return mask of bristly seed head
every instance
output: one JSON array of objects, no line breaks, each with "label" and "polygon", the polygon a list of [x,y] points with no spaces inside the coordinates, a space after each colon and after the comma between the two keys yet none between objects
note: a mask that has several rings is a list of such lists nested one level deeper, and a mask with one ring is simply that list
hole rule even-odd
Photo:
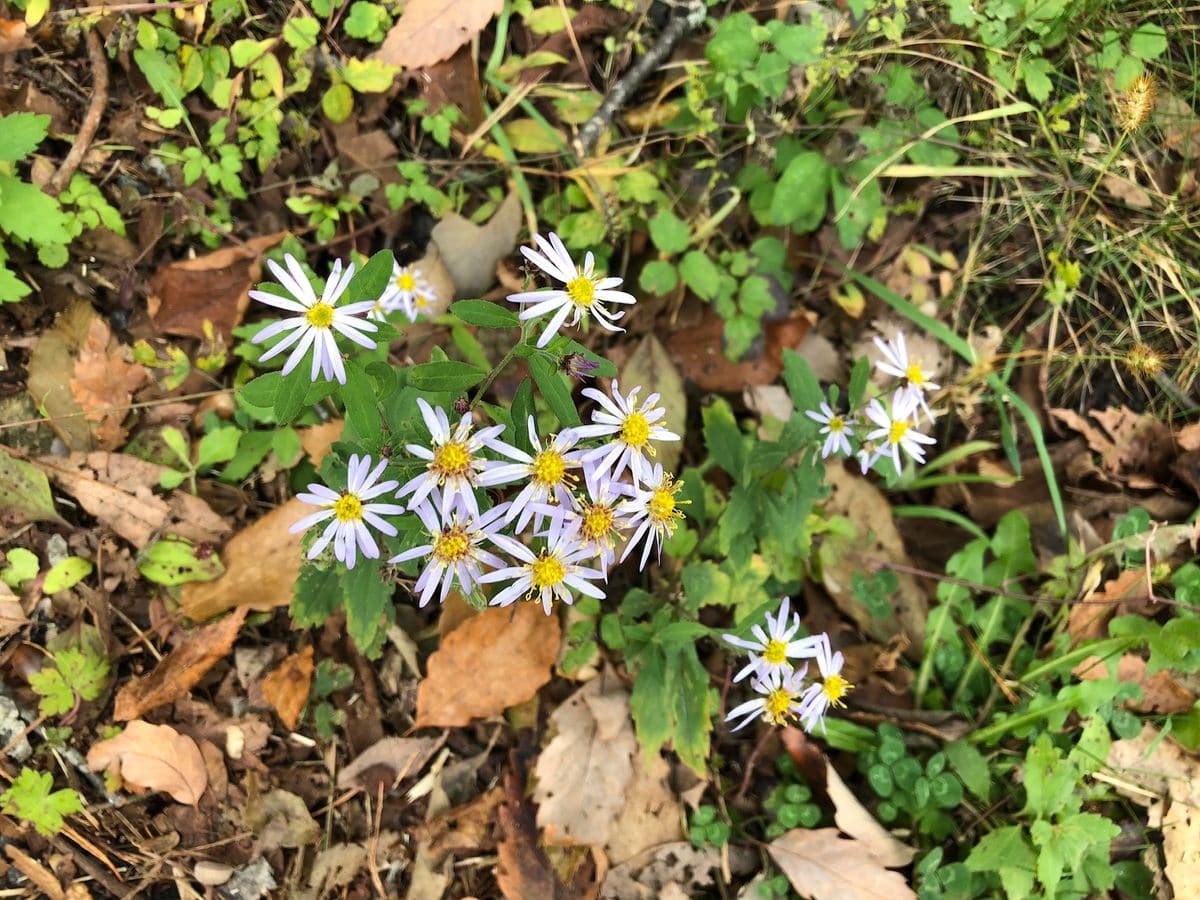
[{"label": "bristly seed head", "polygon": [[1154,110],[1157,99],[1157,85],[1153,77],[1146,73],[1136,78],[1128,88],[1118,97],[1116,105],[1116,121],[1125,133],[1131,133],[1138,130],[1148,122]]}]

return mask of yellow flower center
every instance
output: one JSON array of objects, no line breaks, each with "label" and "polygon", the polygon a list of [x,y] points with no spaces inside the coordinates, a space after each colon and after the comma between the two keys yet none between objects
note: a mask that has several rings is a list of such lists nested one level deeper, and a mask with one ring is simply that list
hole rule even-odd
[{"label": "yellow flower center", "polygon": [[839,416],[834,416],[828,421],[827,425],[831,433],[839,433],[845,430],[845,422],[843,418]]},{"label": "yellow flower center", "polygon": [[395,279],[395,284],[401,291],[408,292],[412,292],[416,286],[415,278],[411,273],[403,272]]},{"label": "yellow flower center", "polygon": [[619,438],[628,445],[636,449],[640,449],[648,443],[650,435],[650,425],[645,416],[637,412],[627,414],[622,424]]},{"label": "yellow flower center", "polygon": [[309,308],[305,315],[306,320],[312,327],[319,328],[329,328],[334,318],[334,308],[328,304],[322,302],[318,302]]},{"label": "yellow flower center", "polygon": [[824,679],[822,685],[822,691],[831,706],[844,707],[843,697],[853,689],[853,685],[839,674],[832,674]]},{"label": "yellow flower center", "polygon": [[763,654],[763,659],[771,665],[780,665],[787,661],[787,643],[776,639],[771,639],[767,644]]},{"label": "yellow flower center", "polygon": [[595,283],[590,279],[584,276],[579,276],[566,284],[566,291],[571,301],[577,306],[583,309],[589,309],[595,300]]},{"label": "yellow flower center", "polygon": [[647,505],[649,515],[654,521],[663,522],[668,520],[676,515],[676,504],[673,485],[666,484],[655,491]]},{"label": "yellow flower center", "polygon": [[532,480],[542,485],[552,487],[560,484],[566,479],[566,462],[561,453],[552,449],[542,451],[536,456],[532,466]]},{"label": "yellow flower center", "polygon": [[468,474],[471,470],[472,456],[470,451],[464,443],[452,441],[434,449],[434,457],[428,467],[443,478],[452,477],[460,477]]},{"label": "yellow flower center", "polygon": [[777,688],[768,693],[764,700],[764,711],[766,718],[776,725],[781,725],[785,724],[790,714],[790,706],[793,700],[793,695],[784,688]]},{"label": "yellow flower center", "polygon": [[358,520],[362,518],[362,503],[358,497],[351,493],[344,493],[333,505],[334,513],[338,521],[344,523]]},{"label": "yellow flower center", "polygon": [[448,564],[456,563],[469,556],[471,543],[464,530],[461,526],[456,526],[443,531],[436,537],[432,551],[432,556],[440,562]]},{"label": "yellow flower center", "polygon": [[555,586],[562,583],[567,573],[564,565],[556,556],[544,555],[530,565],[532,588],[537,591]]},{"label": "yellow flower center", "polygon": [[583,510],[581,531],[585,539],[589,541],[600,541],[608,538],[613,529],[614,515],[612,508],[602,504],[591,504]]},{"label": "yellow flower center", "polygon": [[919,387],[926,383],[926,379],[918,362],[913,362],[905,369],[905,377],[909,384]]},{"label": "yellow flower center", "polygon": [[414,303],[417,308],[424,309],[428,307],[429,303],[428,299],[422,295],[417,295],[414,300]]},{"label": "yellow flower center", "polygon": [[888,440],[890,444],[899,444],[909,429],[909,423],[902,420],[898,420],[891,423],[888,434]]}]

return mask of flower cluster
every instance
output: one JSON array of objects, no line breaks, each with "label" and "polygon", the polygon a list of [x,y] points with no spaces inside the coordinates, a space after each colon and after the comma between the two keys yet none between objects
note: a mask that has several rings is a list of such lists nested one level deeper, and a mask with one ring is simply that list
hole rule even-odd
[{"label": "flower cluster", "polygon": [[[823,731],[825,716],[830,707],[844,707],[844,696],[854,687],[841,674],[844,662],[842,652],[833,652],[827,633],[796,639],[800,626],[799,615],[790,612],[789,599],[785,597],[775,617],[767,614],[767,629],[756,623],[751,630],[754,641],[727,634],[725,640],[736,647],[749,651],[749,663],[734,676],[735,683],[750,675],[752,686],[758,696],[735,707],[726,718],[727,722],[737,721],[734,732],[758,718],[776,725],[786,725],[790,719],[798,720],[804,730],[812,734],[819,726]],[[817,671],[810,680],[806,680],[810,663],[815,663]],[[804,661],[800,667],[793,666],[791,660]]]},{"label": "flower cluster", "polygon": [[[900,378],[901,383],[887,402],[872,397],[864,412],[869,423],[860,423],[854,415],[837,412],[826,402],[821,402],[817,410],[806,410],[807,416],[822,425],[819,433],[825,436],[821,452],[824,459],[834,455],[856,456],[864,474],[881,458],[890,458],[898,475],[902,468],[901,451],[920,464],[926,459],[924,447],[935,443],[935,439],[918,430],[922,413],[933,423],[934,418],[928,404],[927,393],[938,390],[940,385],[930,382],[919,361],[909,355],[903,333],[898,333],[894,340],[888,342],[877,336],[874,341],[882,356],[875,365],[883,373]],[[857,453],[853,451],[850,441],[860,427],[864,432]]]},{"label": "flower cluster", "polygon": [[403,266],[396,262],[393,267],[392,277],[383,293],[370,312],[369,316],[382,321],[396,311],[401,311],[410,322],[415,322],[420,314],[427,312],[436,299],[436,291],[416,266]]},{"label": "flower cluster", "polygon": [[[504,425],[477,427],[470,408],[453,424],[447,411],[417,399],[429,441],[405,446],[410,458],[422,471],[404,483],[379,480],[388,462],[352,455],[345,490],[314,483],[299,498],[321,509],[296,523],[293,532],[328,522],[308,553],[312,559],[332,544],[334,557],[351,569],[359,557],[379,558],[381,553],[373,532],[396,537],[399,529],[384,516],[413,515],[426,535],[419,544],[387,560],[391,563],[425,560],[414,589],[423,607],[436,595],[443,601],[455,584],[466,593],[486,583],[499,585],[490,604],[504,607],[522,598],[540,601],[548,615],[555,600],[570,604],[580,594],[602,599],[610,568],[639,550],[642,569],[674,531],[682,515],[678,483],[653,460],[655,443],[681,439],[663,425],[667,412],[656,392],[643,397],[639,386],[625,394],[615,379],[609,394],[590,387],[581,393],[596,403],[590,422],[549,436],[539,435],[534,418],[513,425],[528,431],[529,452],[502,440]],[[522,293],[509,299],[535,304],[520,315],[527,320],[557,309],[538,343],[543,347],[571,315],[571,325],[592,314],[609,329],[620,315],[604,310],[603,302],[633,303],[634,297],[616,290],[622,279],[598,276],[590,253],[581,272],[554,234],[534,239],[541,251],[523,250],[530,260],[566,284],[565,290]],[[398,276],[378,304],[411,311],[416,279],[401,284]],[[282,282],[305,308],[307,282],[293,259],[287,259],[294,276]],[[345,286],[331,275],[325,301],[332,310]],[[375,304],[354,304],[346,310],[379,312]],[[375,500],[389,491],[404,505]],[[331,336],[325,357],[338,355]],[[321,328],[307,318],[295,328]],[[258,299],[279,300],[275,295],[257,291]],[[506,492],[501,502],[488,492]],[[288,274],[273,265],[277,277]]]}]

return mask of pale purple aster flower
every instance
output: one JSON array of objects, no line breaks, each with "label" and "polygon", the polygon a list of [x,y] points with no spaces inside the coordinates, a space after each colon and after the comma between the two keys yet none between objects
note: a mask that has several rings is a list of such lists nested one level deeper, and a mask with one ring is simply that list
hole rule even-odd
[{"label": "pale purple aster flower", "polygon": [[440,492],[435,489],[425,501],[410,511],[416,513],[429,535],[430,542],[405,551],[390,559],[389,563],[400,563],[427,556],[429,561],[413,587],[419,595],[419,606],[424,608],[435,593],[440,593],[439,602],[444,602],[452,585],[457,582],[464,593],[470,593],[481,579],[483,564],[497,569],[505,565],[504,560],[480,546],[484,540],[494,541],[501,527],[507,504],[496,506],[477,517],[463,516],[455,508],[447,515],[438,516],[441,505]]},{"label": "pale purple aster flower", "polygon": [[583,452],[572,449],[581,438],[572,428],[564,430],[543,445],[537,433],[535,417],[528,418],[528,433],[535,452],[531,455],[515,447],[509,446],[502,452],[516,463],[497,463],[487,474],[485,483],[489,485],[505,484],[524,479],[530,479],[512,501],[505,522],[516,520],[515,530],[522,533],[541,504],[569,506],[572,499],[570,488],[577,479],[571,470],[581,467],[580,458]]},{"label": "pale purple aster flower", "polygon": [[617,277],[601,277],[594,272],[595,261],[592,252],[587,252],[582,272],[574,263],[562,242],[552,231],[548,240],[537,234],[532,237],[539,250],[524,247],[520,250],[527,260],[563,284],[563,288],[515,293],[506,297],[510,302],[535,304],[522,310],[519,317],[523,321],[554,313],[537,343],[537,347],[544,347],[565,323],[574,326],[590,314],[606,329],[613,332],[625,331],[614,323],[625,314],[607,309],[604,303],[631,304],[637,302],[631,294],[617,290],[624,280]]},{"label": "pale purple aster flower", "polygon": [[737,731],[759,718],[775,725],[783,725],[800,714],[799,702],[805,688],[803,680],[807,666],[798,670],[786,668],[775,668],[752,681],[752,687],[760,695],[732,709],[726,717],[726,722],[740,720],[730,731]]},{"label": "pale purple aster flower", "polygon": [[873,340],[883,358],[876,361],[877,368],[886,373],[903,379],[904,383],[901,389],[912,400],[914,414],[917,407],[922,408],[932,422],[933,416],[925,397],[927,392],[938,390],[941,386],[928,380],[921,366],[920,361],[910,356],[907,349],[903,332],[897,332],[894,341],[885,341],[878,335]]},{"label": "pale purple aster flower", "polygon": [[766,613],[767,630],[757,623],[750,630],[757,640],[751,641],[732,634],[722,635],[725,641],[742,649],[750,651],[750,662],[733,677],[735,683],[752,674],[760,678],[774,669],[792,669],[789,658],[810,658],[816,655],[816,638],[803,638],[793,642],[792,638],[800,628],[799,614],[791,613],[792,620],[789,624],[790,599],[785,596],[775,618]]},{"label": "pale purple aster flower", "polygon": [[295,369],[311,348],[313,352],[310,380],[315,381],[319,371],[326,379],[346,383],[345,367],[334,335],[336,331],[366,349],[375,349],[376,343],[361,332],[376,332],[377,324],[358,317],[372,309],[375,301],[364,301],[337,308],[337,304],[353,277],[354,264],[343,267],[340,260],[335,261],[319,299],[297,259],[289,254],[285,256],[287,270],[270,260],[266,263],[276,279],[295,299],[285,298],[263,290],[250,290],[249,296],[267,305],[300,314],[262,328],[252,339],[252,343],[260,343],[285,332],[292,332],[259,358],[264,361],[294,347],[282,370],[285,377]]},{"label": "pale purple aster flower", "polygon": [[848,439],[852,434],[853,418],[836,413],[827,402],[821,401],[820,406],[820,411],[806,410],[806,415],[813,420],[824,425],[818,433],[827,435],[822,448],[822,458],[826,458],[835,453],[843,453],[847,456],[851,455],[851,449]]},{"label": "pale purple aster flower", "polygon": [[418,316],[427,310],[437,297],[433,287],[415,266],[402,266],[397,261],[394,265],[392,277],[371,314],[373,318],[385,319],[386,315],[398,310],[402,311],[409,320],[415,322]]},{"label": "pale purple aster flower", "polygon": [[554,598],[571,606],[574,600],[573,591],[598,599],[604,599],[605,592],[592,582],[605,579],[603,573],[582,565],[591,555],[590,551],[579,543],[574,533],[561,529],[555,529],[547,540],[545,548],[537,554],[523,544],[502,535],[497,535],[493,542],[517,560],[518,564],[484,574],[479,580],[484,583],[509,581],[513,582],[491,598],[490,606],[509,606],[523,596],[528,600],[540,600],[546,614],[551,615]]},{"label": "pale purple aster flower", "polygon": [[890,413],[877,398],[872,399],[866,410],[867,417],[879,427],[867,434],[866,439],[880,444],[875,457],[890,456],[893,461],[897,475],[903,470],[900,455],[901,449],[916,462],[923,463],[925,459],[923,445],[935,444],[936,440],[917,431],[911,420],[914,408],[912,396],[900,388],[893,396]]},{"label": "pale purple aster flower", "polygon": [[611,442],[586,453],[583,459],[588,478],[611,477],[617,479],[628,466],[636,482],[643,482],[650,464],[645,454],[653,456],[655,452],[650,441],[677,441],[681,438],[658,423],[666,416],[666,408],[657,405],[660,398],[659,393],[652,393],[638,406],[636,402],[642,387],[635,387],[626,398],[620,394],[618,381],[613,380],[611,398],[595,388],[585,388],[582,394],[596,401],[599,406],[592,413],[592,424],[580,426],[575,429],[580,438],[612,436]]},{"label": "pale purple aster flower", "polygon": [[816,636],[814,659],[818,667],[820,678],[805,688],[801,699],[799,712],[802,728],[811,734],[818,725],[824,730],[824,719],[829,707],[845,707],[844,697],[854,686],[841,675],[844,659],[842,652],[832,652],[828,634],[822,633]]},{"label": "pale purple aster flower", "polygon": [[469,410],[452,431],[447,415],[441,408],[434,409],[424,398],[417,398],[417,403],[431,436],[430,446],[406,445],[407,450],[427,463],[426,470],[403,485],[397,494],[402,498],[410,493],[409,506],[417,506],[437,487],[441,492],[440,512],[444,519],[454,505],[473,516],[479,516],[478,502],[474,490],[476,484],[488,484],[483,475],[500,463],[480,457],[479,452],[485,447],[508,456],[516,449],[496,439],[505,427],[501,425],[485,427],[472,435],[473,422]]},{"label": "pale purple aster flower", "polygon": [[651,551],[657,545],[660,555],[663,542],[672,535],[683,513],[679,506],[687,501],[679,501],[675,495],[683,484],[674,480],[672,475],[665,473],[661,464],[656,464],[641,488],[635,489],[633,498],[627,502],[626,508],[630,525],[637,528],[621,556],[621,563],[629,556],[640,540],[645,540],[639,569],[644,569]]},{"label": "pale purple aster flower", "polygon": [[620,484],[607,479],[599,480],[587,479],[586,484],[587,497],[575,496],[570,507],[564,509],[559,521],[560,527],[574,531],[576,538],[600,563],[601,571],[607,576],[609,568],[616,559],[616,546],[626,532],[632,525],[630,504]]},{"label": "pale purple aster flower", "polygon": [[398,530],[380,516],[403,514],[404,507],[398,504],[369,502],[376,497],[394,490],[399,482],[393,480],[377,481],[387,465],[387,460],[382,460],[371,470],[371,457],[354,454],[349,459],[346,490],[338,492],[318,483],[309,484],[307,493],[297,493],[298,500],[324,508],[296,522],[290,529],[290,533],[297,533],[326,520],[332,520],[309,550],[308,559],[314,559],[333,541],[335,558],[353,569],[359,551],[366,558],[379,558],[380,551],[367,525],[388,536],[395,536]]}]

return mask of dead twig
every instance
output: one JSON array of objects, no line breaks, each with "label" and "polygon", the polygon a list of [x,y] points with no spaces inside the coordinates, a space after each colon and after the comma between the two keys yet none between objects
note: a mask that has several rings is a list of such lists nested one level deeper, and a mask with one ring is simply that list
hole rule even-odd
[{"label": "dead twig", "polygon": [[94,28],[84,32],[93,78],[91,101],[77,135],[67,155],[48,183],[47,192],[56,196],[62,191],[82,162],[98,129],[109,95],[108,86],[109,76],[107,60],[100,37]]},{"label": "dead twig", "polygon": [[595,114],[584,124],[574,142],[576,152],[582,158],[589,155],[601,135],[611,122],[614,115],[623,106],[642,83],[670,54],[681,39],[686,35],[700,27],[706,16],[706,6],[702,0],[687,0],[684,13],[673,18],[659,36],[656,42],[615,84]]}]

